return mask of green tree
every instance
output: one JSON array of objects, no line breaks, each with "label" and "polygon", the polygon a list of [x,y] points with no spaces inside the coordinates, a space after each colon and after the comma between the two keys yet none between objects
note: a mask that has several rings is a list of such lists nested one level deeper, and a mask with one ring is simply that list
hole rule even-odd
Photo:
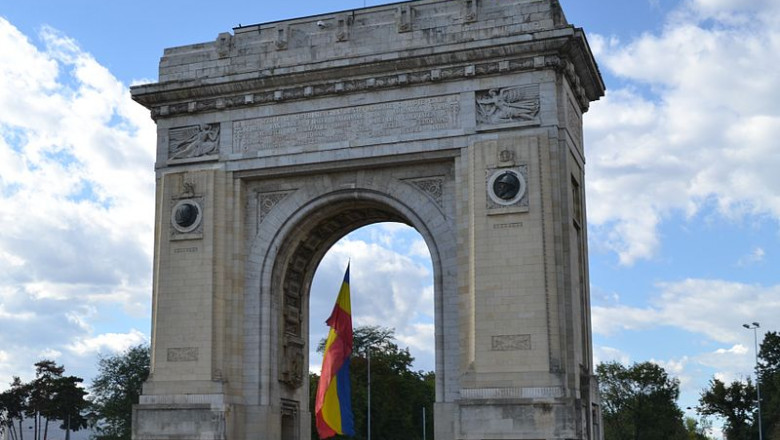
[{"label": "green tree", "polygon": [[57,382],[61,379],[64,372],[64,367],[51,360],[42,360],[35,363],[36,373],[35,378],[29,385],[30,391],[26,415],[33,418],[34,424],[34,434],[36,439],[41,438],[41,429],[43,429],[43,440],[47,440],[48,436],[49,421],[57,419],[57,409],[53,399]]},{"label": "green tree", "polygon": [[705,416],[716,416],[724,419],[724,433],[727,440],[749,440],[755,438],[753,431],[753,424],[755,405],[756,390],[749,377],[745,382],[735,381],[728,385],[718,379],[711,379],[708,388],[703,391],[700,397],[698,411]]},{"label": "green tree", "polygon": [[[13,440],[23,440],[22,422],[27,409],[27,404],[29,397],[29,386],[21,382],[20,377],[14,377],[10,389],[0,394],[0,416],[2,416],[2,428],[8,433],[8,437]],[[19,423],[17,431],[15,423]]]},{"label": "green tree", "polygon": [[[24,418],[32,419],[34,424],[33,439],[48,439],[48,429],[50,421],[62,421],[62,429],[77,430],[87,426],[83,413],[88,403],[83,399],[87,392],[79,386],[84,380],[74,376],[63,377],[64,367],[50,360],[42,360],[35,364],[36,371],[34,380],[25,384],[15,376],[10,389],[0,394],[0,426],[8,433],[8,437],[14,440],[23,440],[24,432],[22,424]],[[18,430],[14,424],[18,422]]]},{"label": "green tree", "polygon": [[759,359],[758,372],[760,379],[760,387],[762,399],[761,405],[763,426],[764,430],[764,438],[771,440],[780,440],[780,335],[776,332],[767,332],[763,338],[758,355]]},{"label": "green tree", "polygon": [[96,438],[100,440],[130,439],[132,427],[132,406],[138,403],[144,381],[148,378],[150,370],[150,345],[140,345],[132,348],[122,354],[100,358],[98,366],[99,371],[90,388],[93,411],[91,423],[96,431]]},{"label": "green tree", "polygon": [[89,405],[85,397],[88,393],[81,386],[84,380],[82,378],[74,376],[66,376],[56,380],[53,387],[52,408],[50,414],[52,418],[62,422],[60,428],[66,431],[66,438],[69,438],[70,431],[76,431],[88,427],[88,423],[85,413]]},{"label": "green tree", "polygon": [[605,440],[683,440],[689,437],[683,421],[683,414],[676,402],[679,396],[679,380],[670,377],[662,367],[650,362],[638,363],[628,368],[617,362],[598,364],[597,371],[599,378],[602,403],[602,413],[604,424]]},{"label": "green tree", "polygon": [[[423,419],[423,408],[427,414],[426,431],[427,438],[433,438],[433,405],[435,398],[435,376],[433,372],[412,371],[412,364],[414,360],[407,348],[402,350],[395,342],[394,330],[376,326],[357,327],[353,333],[353,352],[350,365],[352,396],[352,405],[355,421],[356,436],[351,438],[361,440],[367,438],[368,374],[368,350],[370,350],[371,386],[371,419],[372,437],[387,440],[411,440],[422,439]],[[310,409],[312,416],[312,439],[317,439],[315,421],[314,406],[319,378],[316,374],[310,374]],[[321,353],[324,349],[324,340],[317,347]]]},{"label": "green tree", "polygon": [[712,426],[711,425],[706,418],[699,421],[692,417],[685,417],[685,425],[688,435],[688,440],[710,440],[710,437],[707,436],[708,429]]}]

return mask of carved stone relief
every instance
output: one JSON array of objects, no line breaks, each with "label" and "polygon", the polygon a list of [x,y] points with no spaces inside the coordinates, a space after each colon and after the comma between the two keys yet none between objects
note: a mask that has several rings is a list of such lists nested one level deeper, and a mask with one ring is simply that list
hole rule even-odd
[{"label": "carved stone relief", "polygon": [[443,206],[443,186],[444,178],[439,177],[415,179],[407,181],[424,192],[434,200],[439,206]]},{"label": "carved stone relief", "polygon": [[202,198],[197,197],[177,200],[172,200],[171,217],[171,234],[173,237],[186,235],[189,236],[202,233],[202,229],[203,209],[201,203]]},{"label": "carved stone relief", "polygon": [[528,194],[527,187],[528,177],[527,164],[521,164],[514,167],[495,168],[487,170],[487,207],[490,209],[498,208],[515,207],[528,208]]},{"label": "carved stone relief", "polygon": [[285,342],[283,346],[283,355],[281,359],[280,377],[280,381],[293,389],[297,389],[303,384],[304,374],[304,355],[303,350],[306,343],[300,338],[287,334],[285,336]]},{"label": "carved stone relief", "polygon": [[277,204],[291,193],[289,190],[285,192],[258,193],[257,196],[258,224],[262,222],[265,218]]},{"label": "carved stone relief", "polygon": [[355,140],[376,138],[457,129],[460,125],[460,100],[458,95],[451,95],[398,101],[353,107],[317,111],[299,114],[291,114],[237,121],[233,122],[233,153],[243,153],[263,151],[292,147],[302,147]]},{"label": "carved stone relief", "polygon": [[567,109],[567,127],[575,143],[579,146],[582,142],[582,118],[579,111],[576,107],[572,99],[569,99]]},{"label": "carved stone relief", "polygon": [[494,351],[514,351],[531,350],[531,335],[501,335],[492,337],[492,345],[491,349]]},{"label": "carved stone relief", "polygon": [[204,124],[171,129],[169,131],[169,159],[188,159],[217,154],[219,150],[220,130],[220,124],[217,123],[213,124]]},{"label": "carved stone relief", "polygon": [[528,122],[535,123],[539,122],[540,101],[539,86],[529,86],[487,90],[476,93],[477,123],[485,125],[490,125],[514,122]]},{"label": "carved stone relief", "polygon": [[181,348],[169,348],[167,351],[167,362],[190,362],[197,361],[199,357],[199,351],[197,347],[185,347]]}]

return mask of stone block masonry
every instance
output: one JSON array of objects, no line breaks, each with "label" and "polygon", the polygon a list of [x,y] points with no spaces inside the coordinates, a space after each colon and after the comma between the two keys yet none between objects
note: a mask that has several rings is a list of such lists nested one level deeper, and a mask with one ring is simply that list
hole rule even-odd
[{"label": "stone block masonry", "polygon": [[164,50],[158,83],[132,87],[133,98],[149,109],[158,126],[152,373],[134,413],[134,440],[212,439],[302,440],[311,437],[307,387],[309,287],[318,262],[338,239],[360,226],[383,221],[403,222],[419,230],[431,253],[434,275],[436,366],[435,434],[437,439],[576,440],[600,439],[599,401],[593,386],[584,218],[582,116],[605,89],[582,30],[570,25],[556,0],[418,0],[236,28],[209,42]]}]

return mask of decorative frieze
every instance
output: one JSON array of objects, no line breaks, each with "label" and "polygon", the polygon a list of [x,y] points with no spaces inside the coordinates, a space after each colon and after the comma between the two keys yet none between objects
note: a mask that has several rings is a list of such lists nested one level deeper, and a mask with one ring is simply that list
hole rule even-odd
[{"label": "decorative frieze", "polygon": [[348,78],[335,82],[314,83],[281,89],[263,90],[248,94],[244,92],[218,98],[207,98],[191,102],[160,106],[152,108],[152,117],[155,118],[241,107],[271,104],[277,102],[348,93],[365,92],[370,90],[385,89],[408,85],[419,85],[430,82],[437,82],[504,73],[530,71],[548,68],[552,68],[566,75],[570,82],[581,107],[587,110],[588,102],[584,89],[580,86],[572,64],[558,56],[551,56],[507,59],[475,64],[456,65],[426,70],[399,72],[387,75],[364,78]]}]

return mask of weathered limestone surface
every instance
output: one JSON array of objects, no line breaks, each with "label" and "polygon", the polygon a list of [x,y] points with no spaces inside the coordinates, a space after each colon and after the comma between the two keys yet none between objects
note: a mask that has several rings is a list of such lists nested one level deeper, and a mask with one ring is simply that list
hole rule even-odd
[{"label": "weathered limestone surface", "polygon": [[134,99],[149,108],[158,128],[152,375],[134,412],[134,439],[309,439],[308,396],[308,293],[315,268],[330,246],[354,228],[381,221],[399,221],[417,228],[429,246],[434,266],[436,365],[436,439],[601,439],[591,350],[584,186],[583,114],[605,89],[582,30],[569,25],[556,0],[416,0],[402,3],[237,28],[209,43],[167,49],[160,63],[160,82],[132,88]]}]

